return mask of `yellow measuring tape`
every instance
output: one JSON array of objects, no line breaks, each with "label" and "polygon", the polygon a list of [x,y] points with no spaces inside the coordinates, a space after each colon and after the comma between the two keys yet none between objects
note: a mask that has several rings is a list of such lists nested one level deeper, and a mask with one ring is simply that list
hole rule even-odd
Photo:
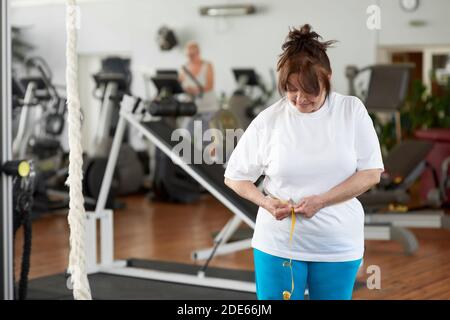
[{"label": "yellow measuring tape", "polygon": [[[283,267],[288,267],[290,268],[291,276],[291,291],[283,291],[283,300],[290,300],[291,297],[294,291],[294,280],[292,264],[292,259],[290,259],[289,262],[285,262],[283,263]],[[289,243],[292,248],[292,243],[295,226],[296,221],[296,217],[295,212],[293,206],[291,209],[291,225]]]},{"label": "yellow measuring tape", "polygon": [[[292,259],[288,261],[283,262],[283,267],[288,267],[290,268],[291,278],[291,291],[287,291],[287,290],[283,291],[282,296],[283,294],[283,300],[290,300],[291,297],[294,291],[295,286],[294,283],[294,278],[292,264]],[[291,207],[291,225],[289,241],[289,245],[292,247],[293,236],[296,222],[296,216],[295,211],[293,207]],[[275,197],[266,191],[266,192],[270,197],[278,200],[285,204],[289,204],[289,201],[282,200]]]}]

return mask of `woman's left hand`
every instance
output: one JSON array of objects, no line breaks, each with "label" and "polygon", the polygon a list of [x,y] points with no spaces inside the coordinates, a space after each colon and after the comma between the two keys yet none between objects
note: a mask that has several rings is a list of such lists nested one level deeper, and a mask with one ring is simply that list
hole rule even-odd
[{"label": "woman's left hand", "polygon": [[294,210],[296,214],[297,213],[304,215],[307,218],[312,218],[318,211],[324,207],[324,202],[321,197],[317,195],[312,195],[314,196],[309,196],[302,199],[298,204],[294,206]]}]

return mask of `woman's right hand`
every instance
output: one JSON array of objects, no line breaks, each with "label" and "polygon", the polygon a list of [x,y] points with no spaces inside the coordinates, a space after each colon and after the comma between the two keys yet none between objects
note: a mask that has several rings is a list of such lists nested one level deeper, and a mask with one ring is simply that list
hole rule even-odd
[{"label": "woman's right hand", "polygon": [[269,196],[266,196],[264,200],[263,205],[262,207],[268,211],[278,220],[282,220],[289,216],[291,213],[291,205],[288,203],[273,198]]},{"label": "woman's right hand", "polygon": [[284,219],[290,215],[292,210],[291,206],[288,202],[279,200],[269,195],[264,195],[255,185],[252,181],[246,180],[233,180],[226,178],[224,180],[224,184],[230,188],[240,196],[252,202],[270,212],[270,214],[274,216],[275,219],[280,220]]}]

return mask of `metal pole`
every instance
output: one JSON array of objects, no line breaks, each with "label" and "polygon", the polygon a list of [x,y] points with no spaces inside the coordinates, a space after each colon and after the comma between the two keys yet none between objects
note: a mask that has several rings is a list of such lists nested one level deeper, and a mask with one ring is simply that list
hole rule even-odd
[{"label": "metal pole", "polygon": [[120,116],[113,141],[107,164],[101,186],[100,191],[98,198],[96,207],[95,212],[98,217],[101,213],[105,208],[113,177],[121,146],[127,125],[126,121],[123,116]]},{"label": "metal pole", "polygon": [[[0,132],[1,144],[0,165],[12,159],[12,128],[11,71],[11,44],[9,14],[9,0],[2,0],[0,3],[0,50],[1,54],[0,71],[1,76],[0,89],[1,108],[0,117]],[[13,284],[13,245],[12,222],[13,217],[12,210],[12,179],[2,173],[0,177],[0,205],[1,203],[0,215],[0,299],[5,300],[12,300],[14,297]]]},{"label": "metal pole", "polygon": [[397,144],[400,144],[402,140],[401,120],[401,116],[400,111],[396,111],[395,114],[395,128],[396,134]]}]

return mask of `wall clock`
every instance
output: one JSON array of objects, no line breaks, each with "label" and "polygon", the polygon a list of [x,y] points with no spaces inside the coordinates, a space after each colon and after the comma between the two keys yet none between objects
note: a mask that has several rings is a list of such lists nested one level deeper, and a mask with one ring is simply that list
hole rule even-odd
[{"label": "wall clock", "polygon": [[405,11],[411,12],[415,11],[419,7],[420,1],[421,0],[400,0],[400,4],[402,9]]}]

